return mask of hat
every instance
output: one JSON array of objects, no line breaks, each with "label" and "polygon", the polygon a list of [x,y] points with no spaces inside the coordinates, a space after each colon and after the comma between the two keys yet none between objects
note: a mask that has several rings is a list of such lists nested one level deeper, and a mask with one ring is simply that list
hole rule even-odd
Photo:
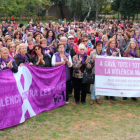
[{"label": "hat", "polygon": [[68,39],[74,38],[74,36],[70,35],[69,34]]}]

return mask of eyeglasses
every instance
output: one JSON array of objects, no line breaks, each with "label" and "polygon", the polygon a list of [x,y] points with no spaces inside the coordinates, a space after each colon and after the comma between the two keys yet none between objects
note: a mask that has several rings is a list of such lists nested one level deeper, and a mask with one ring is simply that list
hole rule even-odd
[{"label": "eyeglasses", "polygon": [[21,48],[21,50],[27,50],[27,48]]},{"label": "eyeglasses", "polygon": [[69,38],[70,40],[74,40],[74,38]]},{"label": "eyeglasses", "polygon": [[11,40],[7,40],[7,42],[13,42]]},{"label": "eyeglasses", "polygon": [[38,49],[35,49],[35,51],[40,50],[40,48],[36,48]]},{"label": "eyeglasses", "polygon": [[81,42],[88,42],[88,40],[84,40]]},{"label": "eyeglasses", "polygon": [[61,49],[65,47],[59,47]]},{"label": "eyeglasses", "polygon": [[15,46],[10,46],[10,48],[15,48]]}]

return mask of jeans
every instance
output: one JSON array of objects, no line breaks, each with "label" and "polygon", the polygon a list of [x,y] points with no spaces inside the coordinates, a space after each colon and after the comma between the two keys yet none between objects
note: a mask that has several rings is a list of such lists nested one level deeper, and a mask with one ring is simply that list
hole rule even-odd
[{"label": "jeans", "polygon": [[[91,99],[93,99],[94,101],[95,97],[95,82],[94,82],[91,93]],[[100,95],[98,95],[97,94],[96,99],[99,99],[100,97]]]}]

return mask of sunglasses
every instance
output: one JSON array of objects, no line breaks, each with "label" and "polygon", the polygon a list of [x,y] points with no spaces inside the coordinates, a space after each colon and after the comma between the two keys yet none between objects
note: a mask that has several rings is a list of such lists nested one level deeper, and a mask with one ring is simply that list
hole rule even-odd
[{"label": "sunglasses", "polygon": [[88,40],[84,40],[81,42],[88,42]]},{"label": "sunglasses", "polygon": [[35,51],[40,50],[40,48],[36,48],[38,49],[35,49]]}]

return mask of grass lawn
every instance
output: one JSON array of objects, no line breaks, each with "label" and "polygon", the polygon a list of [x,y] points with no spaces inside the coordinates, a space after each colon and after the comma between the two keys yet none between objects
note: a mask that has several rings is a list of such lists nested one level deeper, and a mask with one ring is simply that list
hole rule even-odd
[{"label": "grass lawn", "polygon": [[112,140],[140,140],[140,101],[135,102],[130,99],[123,101],[122,98],[118,98],[117,97],[118,101],[110,101],[112,100],[105,101],[101,96],[102,105],[98,105],[96,102],[93,106],[89,105],[90,95],[88,95],[86,105],[76,105],[72,96],[70,99],[70,104],[55,109],[47,112],[44,112],[38,115],[27,120],[22,124],[6,129],[0,131],[0,140],[56,140]]}]

